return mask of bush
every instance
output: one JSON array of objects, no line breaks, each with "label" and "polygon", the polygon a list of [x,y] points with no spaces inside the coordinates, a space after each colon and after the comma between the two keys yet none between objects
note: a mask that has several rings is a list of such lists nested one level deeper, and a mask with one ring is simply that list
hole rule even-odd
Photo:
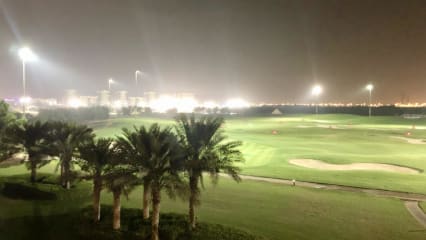
[{"label": "bush", "polygon": [[[109,206],[102,206],[102,218],[99,224],[92,223],[92,208],[83,209],[81,216],[79,228],[77,231],[80,239],[103,239],[107,240],[130,239],[144,239],[149,240],[151,232],[151,222],[142,219],[142,214],[140,209],[121,209],[121,231],[116,232],[112,230],[112,208]],[[217,224],[199,223],[196,230],[190,231],[189,225],[187,220],[187,216],[179,214],[169,213],[160,215],[160,227],[159,232],[161,240],[264,240],[264,238],[257,237],[243,231]]]}]

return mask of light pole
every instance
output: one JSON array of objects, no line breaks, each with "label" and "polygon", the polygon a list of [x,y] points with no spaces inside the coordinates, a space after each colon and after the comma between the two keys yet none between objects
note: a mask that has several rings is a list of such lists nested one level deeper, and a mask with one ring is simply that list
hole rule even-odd
[{"label": "light pole", "polygon": [[136,94],[139,94],[138,78],[138,76],[143,74],[142,73],[140,70],[136,70],[135,72],[135,76],[136,90]]},{"label": "light pole", "polygon": [[114,82],[115,81],[111,78],[109,78],[108,81],[108,90],[111,91],[111,86]]},{"label": "light pole", "polygon": [[35,61],[37,60],[37,56],[33,53],[31,49],[27,47],[23,47],[19,49],[18,54],[21,60],[22,64],[22,77],[23,95],[22,99],[23,109],[23,116],[25,119],[26,109],[26,104],[28,103],[28,99],[26,95],[27,95],[26,90],[26,63],[29,62]]},{"label": "light pole", "polygon": [[316,100],[315,107],[315,113],[318,114],[318,98],[319,96],[322,92],[322,87],[319,85],[315,85],[312,89],[311,93],[315,96],[315,102]]},{"label": "light pole", "polygon": [[366,86],[366,90],[370,91],[369,92],[369,109],[368,107],[369,111],[369,117],[371,117],[371,105],[372,95],[372,91],[374,88],[375,87],[371,84],[369,84]]}]

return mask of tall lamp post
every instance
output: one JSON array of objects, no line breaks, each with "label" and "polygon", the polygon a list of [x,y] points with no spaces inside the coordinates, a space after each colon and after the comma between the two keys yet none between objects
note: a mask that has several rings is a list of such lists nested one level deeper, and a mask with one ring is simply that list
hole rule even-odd
[{"label": "tall lamp post", "polygon": [[315,107],[315,113],[318,114],[318,98],[319,96],[322,92],[322,87],[320,85],[316,85],[312,88],[312,92],[311,90],[313,96],[315,96],[315,102],[316,100]]},{"label": "tall lamp post", "polygon": [[135,79],[136,89],[136,93],[139,94],[139,85],[138,87],[139,83],[138,80],[138,76],[142,76],[142,72],[140,70],[136,70],[135,73]]},{"label": "tall lamp post", "polygon": [[366,86],[366,90],[370,91],[369,92],[369,105],[368,103],[369,109],[368,107],[369,111],[369,117],[371,117],[371,107],[372,95],[372,91],[374,88],[375,87],[371,84],[369,84]]},{"label": "tall lamp post", "polygon": [[115,81],[111,78],[109,78],[108,81],[108,90],[111,91],[111,86],[114,82]]},{"label": "tall lamp post", "polygon": [[19,49],[18,54],[21,60],[22,64],[22,82],[23,92],[23,96],[21,99],[21,101],[23,105],[23,116],[25,119],[26,111],[26,105],[29,101],[29,98],[27,97],[26,88],[26,63],[35,61],[38,59],[37,57],[31,49],[27,47],[23,47]]}]

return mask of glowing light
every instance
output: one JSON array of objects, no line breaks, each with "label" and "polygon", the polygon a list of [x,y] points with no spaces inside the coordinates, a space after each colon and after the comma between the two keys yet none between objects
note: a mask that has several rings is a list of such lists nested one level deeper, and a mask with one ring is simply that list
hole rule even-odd
[{"label": "glowing light", "polygon": [[112,106],[114,107],[112,108],[119,109],[123,107],[123,102],[119,100],[115,100],[117,101],[114,101]]},{"label": "glowing light", "polygon": [[236,98],[234,99],[230,99],[225,103],[225,107],[231,108],[232,109],[243,108],[247,108],[251,105],[246,101],[242,99]]},{"label": "glowing light", "polygon": [[29,62],[36,61],[38,58],[30,48],[27,47],[23,47],[19,49],[18,54],[21,60],[25,62]]},{"label": "glowing light", "polygon": [[319,85],[315,85],[312,89],[311,93],[313,94],[311,95],[318,96],[322,93],[322,87]]},{"label": "glowing light", "polygon": [[185,98],[177,99],[177,103],[176,107],[178,112],[183,113],[192,113],[194,110],[198,105],[197,101],[192,97],[183,97]]},{"label": "glowing light", "polygon": [[19,100],[19,102],[22,104],[26,104],[24,105],[31,103],[32,99],[30,97],[24,96],[26,97],[21,97]]},{"label": "glowing light", "polygon": [[108,78],[108,83],[111,84],[115,83],[113,79],[111,77],[109,80]]},{"label": "glowing light", "polygon": [[82,101],[81,103],[80,99],[76,98],[72,98],[68,100],[67,105],[72,108],[78,108],[82,106]]},{"label": "glowing light", "polygon": [[375,88],[374,87],[372,84],[369,84],[366,86],[366,90],[371,91]]},{"label": "glowing light", "polygon": [[157,99],[153,100],[153,101],[150,105],[150,107],[154,110],[152,111],[163,113],[171,109],[176,108],[176,98],[171,96],[166,95],[162,95]]},{"label": "glowing light", "polygon": [[213,109],[219,107],[219,106],[216,102],[212,101],[208,101],[203,103],[203,107],[209,109]]}]

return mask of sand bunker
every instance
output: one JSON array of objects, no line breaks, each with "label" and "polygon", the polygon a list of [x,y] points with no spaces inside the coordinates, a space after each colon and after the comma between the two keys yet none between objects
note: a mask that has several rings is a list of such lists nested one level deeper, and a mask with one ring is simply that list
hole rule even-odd
[{"label": "sand bunker", "polygon": [[288,162],[295,165],[310,168],[322,170],[335,170],[339,171],[358,170],[368,170],[381,171],[401,173],[411,174],[415,174],[420,173],[420,171],[412,168],[398,166],[389,164],[371,163],[362,163],[340,164],[334,164],[326,163],[322,161],[310,159],[292,159]]},{"label": "sand bunker", "polygon": [[403,140],[411,144],[426,144],[426,142],[422,139],[417,139],[404,137],[396,136],[392,136],[392,138]]}]

